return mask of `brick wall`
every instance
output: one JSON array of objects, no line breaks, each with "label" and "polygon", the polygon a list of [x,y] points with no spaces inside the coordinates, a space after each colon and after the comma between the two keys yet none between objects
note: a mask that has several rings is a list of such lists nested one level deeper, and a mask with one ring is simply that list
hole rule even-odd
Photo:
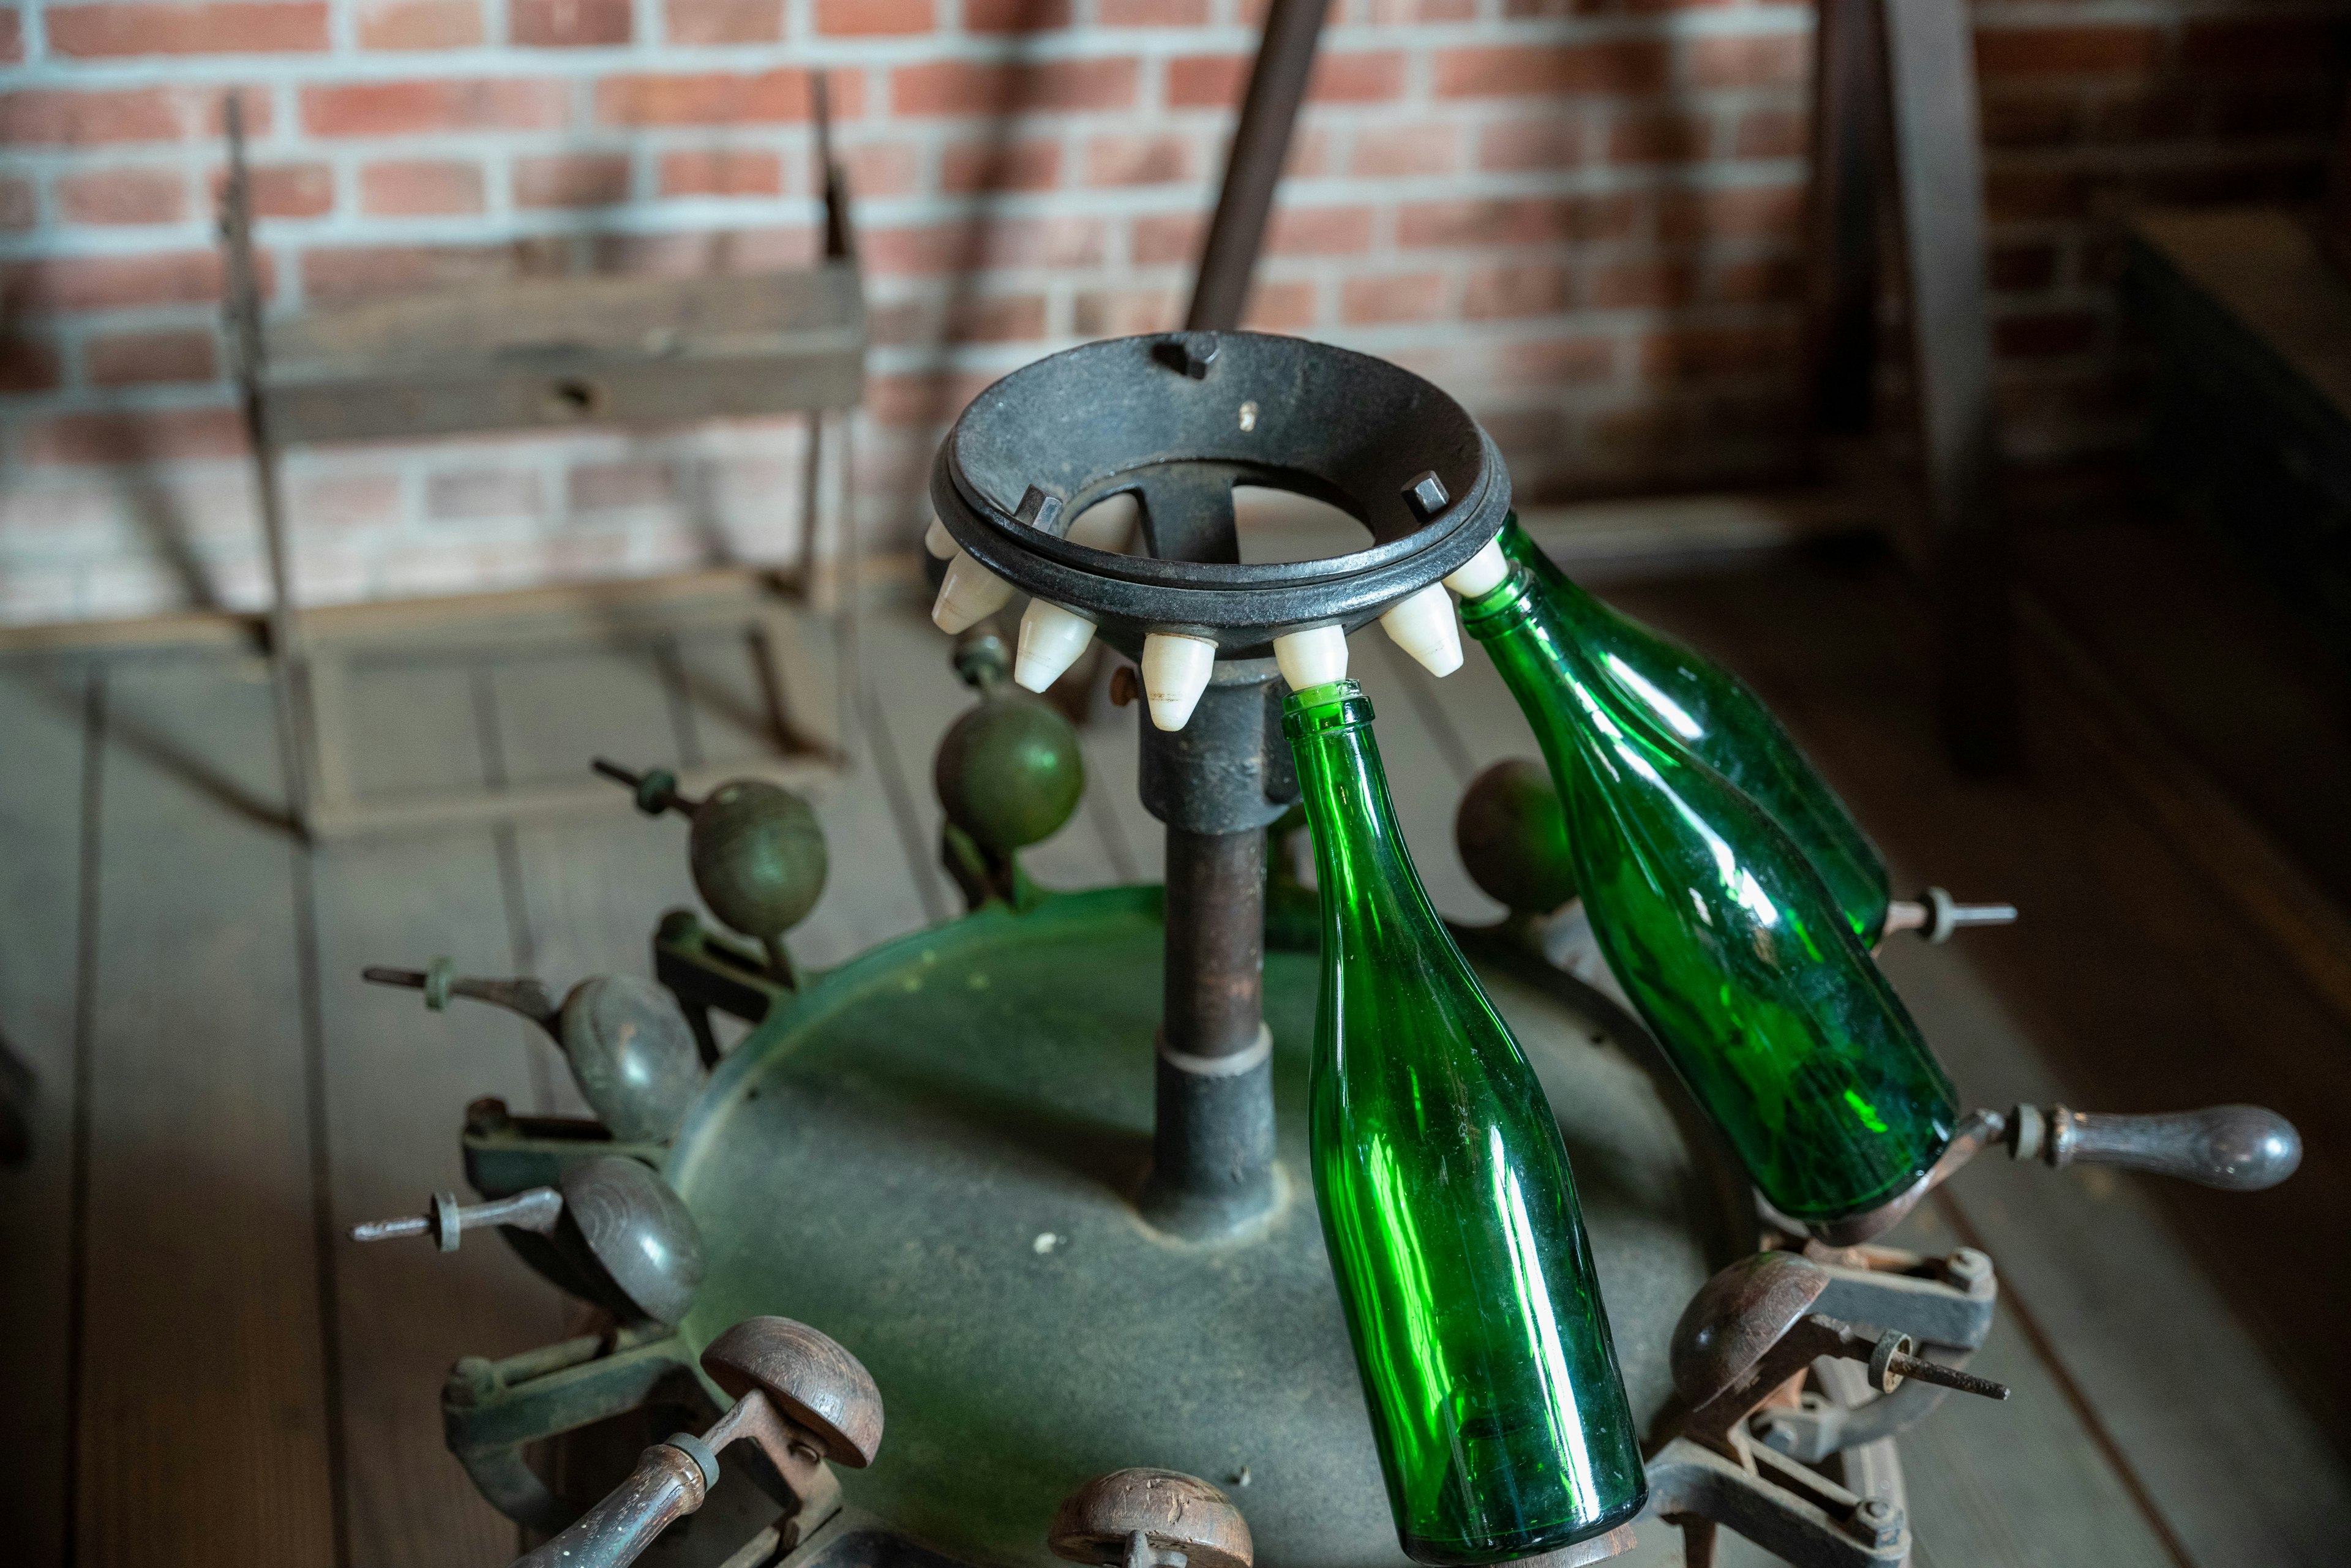
[{"label": "brick wall", "polygon": [[[903,545],[924,522],[919,479],[938,430],[977,385],[1061,343],[1169,325],[1178,317],[1252,38],[1247,0],[106,0],[0,8],[0,621],[31,622],[260,601],[259,552],[214,331],[221,270],[209,238],[222,91],[243,89],[251,109],[272,304],[282,308],[516,272],[752,268],[811,252],[806,67],[827,67],[858,200],[877,337],[856,499],[869,538]],[[1430,373],[1489,422],[1529,497],[1766,478],[1792,471],[1809,7],[1756,0],[1339,0],[1252,310],[1257,325],[1343,341]],[[2128,443],[2130,357],[2114,314],[2116,217],[2133,204],[2308,194],[2335,119],[2336,9],[2238,0],[1979,0],[2002,386],[2011,453],[2037,464],[2095,459]],[[288,468],[303,596],[312,601],[664,569],[791,549],[799,442],[790,427],[743,426],[303,450]]]}]

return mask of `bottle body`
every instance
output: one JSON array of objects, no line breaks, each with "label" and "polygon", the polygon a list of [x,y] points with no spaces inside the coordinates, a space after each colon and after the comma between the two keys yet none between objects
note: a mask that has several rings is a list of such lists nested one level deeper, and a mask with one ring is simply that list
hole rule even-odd
[{"label": "bottle body", "polygon": [[1727,1136],[1763,1196],[1792,1219],[1823,1223],[1861,1213],[1903,1193],[1939,1157],[1958,1121],[1955,1091],[1807,857],[1771,817],[1715,770],[1692,757],[1608,682],[1523,566],[1499,586],[1463,606],[1465,630],[1486,646],[1531,724],[1567,810],[1571,844],[1592,927],[1610,967],[1703,1107]]},{"label": "bottle body", "polygon": [[1322,974],[1309,1129],[1317,1197],[1404,1550],[1426,1564],[1479,1563],[1555,1550],[1628,1521],[1646,1501],[1646,1483],[1561,1133],[1533,1071],[1432,909],[1397,834],[1365,703],[1350,681],[1292,695],[1285,719],[1313,833],[1322,904]]},{"label": "bottle body", "polygon": [[1882,937],[1891,892],[1884,858],[1767,706],[1737,676],[1593,597],[1560,571],[1511,516],[1498,538],[1506,558],[1526,568],[1610,684],[1625,701],[1639,705],[1690,754],[1722,775],[1778,822],[1810,860],[1865,945]]}]

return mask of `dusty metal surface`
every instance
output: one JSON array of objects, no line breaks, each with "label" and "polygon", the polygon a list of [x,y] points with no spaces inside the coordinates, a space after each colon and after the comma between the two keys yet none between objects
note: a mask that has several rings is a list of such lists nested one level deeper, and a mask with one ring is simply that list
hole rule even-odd
[{"label": "dusty metal surface", "polygon": [[[1151,1157],[1152,1039],[1160,1019],[1162,931],[1156,889],[1115,889],[1055,899],[1027,915],[994,910],[887,945],[832,974],[730,1057],[683,1134],[668,1172],[702,1222],[712,1274],[683,1333],[694,1343],[753,1313],[781,1312],[824,1328],[870,1368],[889,1406],[890,1441],[871,1470],[843,1479],[852,1502],[931,1546],[977,1563],[1046,1563],[1046,1528],[1062,1500],[1092,1476],[1138,1464],[1182,1470],[1229,1489],[1268,1563],[1352,1568],[1402,1564],[1305,1176],[1303,1113],[1316,971],[1310,955],[1269,954],[1265,981],[1283,1201],[1251,1238],[1211,1248],[1172,1242],[1145,1228],[1129,1200]],[[1562,1119],[1636,1414],[1654,1419],[1670,1396],[1667,1335],[1681,1310],[1738,1228],[1644,1071],[1597,1027],[1498,970],[1485,980],[1523,1041]]]}]

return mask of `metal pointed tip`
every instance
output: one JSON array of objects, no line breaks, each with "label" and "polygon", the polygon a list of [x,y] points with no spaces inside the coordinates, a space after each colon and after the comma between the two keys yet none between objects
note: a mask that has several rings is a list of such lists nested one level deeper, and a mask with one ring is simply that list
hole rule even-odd
[{"label": "metal pointed tip", "polygon": [[1463,662],[1458,621],[1451,602],[1441,585],[1432,584],[1392,606],[1381,618],[1382,626],[1395,643],[1440,679],[1458,669]]},{"label": "metal pointed tip", "polygon": [[1023,615],[1019,632],[1014,679],[1023,688],[1041,695],[1079,659],[1096,632],[1093,623],[1070,611],[1042,600],[1032,600]]},{"label": "metal pointed tip", "polygon": [[1212,674],[1217,644],[1204,639],[1176,633],[1151,633],[1145,637],[1140,671],[1153,725],[1165,732],[1181,731],[1189,720]]}]

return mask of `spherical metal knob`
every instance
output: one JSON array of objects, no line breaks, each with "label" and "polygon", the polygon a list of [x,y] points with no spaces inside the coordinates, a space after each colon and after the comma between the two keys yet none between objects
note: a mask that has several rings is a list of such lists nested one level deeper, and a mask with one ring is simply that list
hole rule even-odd
[{"label": "spherical metal knob", "polygon": [[988,851],[1001,854],[1043,841],[1060,830],[1075,811],[1085,788],[1082,751],[1074,727],[1055,707],[1027,695],[998,691],[959,717],[941,740],[935,762],[935,786],[949,821]]},{"label": "spherical metal knob", "polygon": [[763,942],[775,939],[807,917],[825,885],[829,862],[823,832],[811,808],[797,794],[764,781],[743,779],[722,784],[695,809],[689,845],[690,868],[696,888],[712,911],[729,927]]},{"label": "spherical metal knob", "polygon": [[1188,1568],[1251,1568],[1254,1546],[1245,1520],[1223,1491],[1198,1478],[1169,1470],[1138,1468],[1118,1470],[1087,1482],[1061,1504],[1048,1531],[1048,1545],[1058,1558],[1086,1564],[1128,1564],[1134,1537],[1140,1534],[1154,1552],[1180,1552]]},{"label": "spherical metal knob", "polygon": [[824,1458],[849,1468],[865,1468],[875,1458],[883,1435],[883,1415],[879,1389],[858,1358],[829,1336],[803,1323],[778,1316],[756,1316],[737,1323],[716,1338],[703,1352],[700,1364],[720,1387],[738,1400],[755,1390],[764,1394],[785,1419],[806,1431],[821,1445]]},{"label": "spherical metal knob", "polygon": [[1479,888],[1517,914],[1547,914],[1568,902],[1579,892],[1563,809],[1547,769],[1536,762],[1515,758],[1492,764],[1472,781],[1458,808],[1455,826],[1457,845],[1466,868]]}]

